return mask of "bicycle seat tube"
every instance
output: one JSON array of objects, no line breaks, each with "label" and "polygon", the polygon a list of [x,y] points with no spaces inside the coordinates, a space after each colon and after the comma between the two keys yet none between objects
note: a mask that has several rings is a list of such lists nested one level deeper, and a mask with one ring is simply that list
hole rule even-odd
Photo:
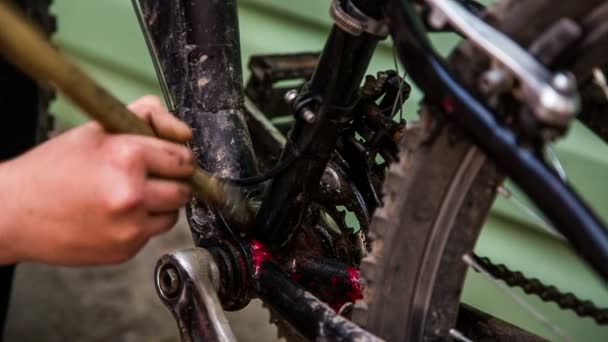
[{"label": "bicycle seat tube", "polygon": [[[315,72],[296,100],[296,121],[289,135],[288,142],[282,152],[281,161],[287,160],[297,153],[298,157],[290,168],[275,178],[267,189],[262,206],[257,216],[255,236],[271,250],[276,250],[285,244],[300,223],[313,193],[318,190],[321,178],[331,154],[335,147],[343,119],[348,114],[348,110],[358,98],[358,90],[379,40],[378,36],[365,33],[354,35],[334,24],[327,40]],[[352,0],[349,6],[354,6],[357,10],[374,19],[381,20],[383,1],[369,0]],[[311,111],[315,119],[311,121]]]}]

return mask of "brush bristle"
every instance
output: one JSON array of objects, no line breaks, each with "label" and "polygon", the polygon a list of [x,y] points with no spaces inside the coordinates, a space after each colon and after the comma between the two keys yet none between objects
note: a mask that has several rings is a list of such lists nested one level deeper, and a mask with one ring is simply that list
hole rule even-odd
[{"label": "brush bristle", "polygon": [[259,208],[259,204],[255,204],[242,195],[241,189],[230,184],[224,183],[223,182],[222,187],[224,191],[224,196],[225,200],[222,206],[221,211],[226,215],[228,215],[230,220],[232,220],[240,225],[248,226],[252,224],[255,217],[255,214]]}]

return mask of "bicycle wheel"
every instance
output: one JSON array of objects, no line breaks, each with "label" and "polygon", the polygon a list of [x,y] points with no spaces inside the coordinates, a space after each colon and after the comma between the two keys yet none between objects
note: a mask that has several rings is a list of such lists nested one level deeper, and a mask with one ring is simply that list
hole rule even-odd
[{"label": "bicycle wheel", "polygon": [[[460,297],[468,265],[463,262],[463,256],[472,252],[499,185],[504,178],[491,162],[475,147],[461,130],[449,123],[444,124],[431,105],[423,106],[421,120],[411,127],[402,140],[399,162],[392,165],[384,185],[383,207],[376,210],[370,229],[371,236],[374,240],[372,252],[361,264],[362,276],[366,283],[365,298],[354,306],[353,320],[388,341],[423,341],[449,338],[451,329],[455,327],[459,313]],[[543,0],[501,1],[485,12],[486,20],[526,48],[561,18],[567,17],[581,25],[604,1],[557,2]],[[465,41],[454,51],[449,60],[451,66],[471,88],[476,88],[478,76],[488,67],[488,61]],[[585,56],[562,58],[560,67],[570,66],[586,86],[590,71],[577,62],[585,59],[594,61],[596,50],[585,50]],[[528,335],[486,331],[487,334],[468,337],[514,340],[532,338]],[[590,96],[583,96],[588,110]],[[588,93],[590,87],[584,86],[582,91]],[[595,128],[606,127],[598,123]],[[507,106],[514,103],[500,103]]]}]

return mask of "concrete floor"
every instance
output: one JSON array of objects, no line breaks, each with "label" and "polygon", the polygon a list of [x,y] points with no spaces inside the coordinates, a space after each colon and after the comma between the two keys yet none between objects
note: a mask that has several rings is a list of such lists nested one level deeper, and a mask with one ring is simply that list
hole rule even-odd
[{"label": "concrete floor", "polygon": [[[158,257],[170,250],[193,246],[188,229],[183,218],[170,233],[152,240],[134,259],[120,266],[74,269],[33,264],[23,264],[18,267],[4,341],[51,341],[151,341],[158,342],[179,341],[179,336],[174,319],[158,299],[153,286],[153,269]],[[256,299],[244,310],[227,314],[238,341],[276,341],[276,328],[269,324],[269,314]]]}]

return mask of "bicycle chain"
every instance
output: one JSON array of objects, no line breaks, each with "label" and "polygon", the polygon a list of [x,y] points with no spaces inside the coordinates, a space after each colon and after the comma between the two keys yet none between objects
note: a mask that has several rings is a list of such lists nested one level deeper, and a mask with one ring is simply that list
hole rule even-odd
[{"label": "bicycle chain", "polygon": [[545,284],[538,279],[526,277],[522,272],[509,269],[506,265],[495,263],[488,258],[474,255],[475,261],[484,269],[495,278],[504,281],[508,286],[520,288],[528,295],[534,295],[546,302],[552,302],[558,305],[561,309],[574,311],[580,317],[588,317],[593,319],[600,325],[608,325],[608,308],[600,308],[591,301],[578,298],[575,294],[568,292],[566,293],[562,292],[554,286]]}]

